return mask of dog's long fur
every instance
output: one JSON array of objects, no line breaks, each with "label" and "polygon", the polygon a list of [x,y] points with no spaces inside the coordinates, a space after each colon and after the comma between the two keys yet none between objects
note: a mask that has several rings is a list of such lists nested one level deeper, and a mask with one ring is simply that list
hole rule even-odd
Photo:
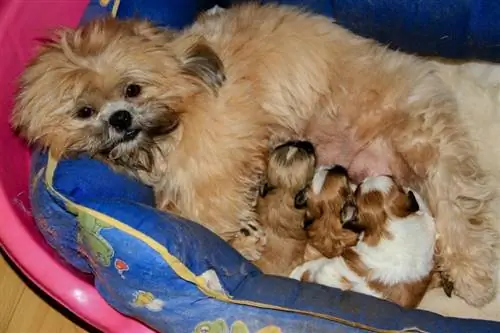
[{"label": "dog's long fur", "polygon": [[[438,76],[453,90],[458,101],[458,115],[464,123],[470,134],[481,165],[489,176],[492,187],[500,188],[500,147],[497,143],[497,138],[500,131],[500,78],[497,74],[496,80],[492,75],[500,73],[500,67],[482,63],[448,64],[440,62],[436,62]],[[427,293],[419,306],[422,309],[439,313],[448,316],[491,320],[500,321],[500,292],[496,296],[494,301],[481,308],[473,307],[460,297],[447,298],[442,289],[433,289]],[[497,219],[500,215],[500,202],[496,195],[491,206],[492,210],[493,225],[497,231],[500,231],[500,223]],[[472,251],[482,251],[482,247],[477,247]],[[489,77],[484,76],[489,73]]]},{"label": "dog's long fur", "polygon": [[[192,26],[177,34],[167,33],[144,22],[99,20],[75,31],[65,30],[59,40],[46,46],[23,76],[22,88],[13,117],[13,125],[28,139],[53,148],[54,153],[61,154],[75,150],[88,151],[95,143],[89,144],[89,126],[71,116],[82,95],[97,96],[96,104],[116,98],[121,82],[128,79],[141,81],[145,95],[152,105],[141,104],[146,111],[154,110],[153,104],[160,104],[163,111],[151,117],[165,121],[162,135],[139,136],[140,142],[120,146],[113,155],[97,154],[131,172],[141,165],[147,170],[136,172],[140,179],[155,187],[161,207],[173,207],[184,216],[198,221],[228,240],[234,238],[242,227],[257,223],[254,207],[259,175],[263,172],[269,140],[275,137],[304,137],[316,144],[320,164],[341,163],[360,180],[369,174],[392,173],[402,185],[416,188],[431,205],[443,246],[439,266],[454,284],[455,292],[470,304],[481,306],[491,301],[497,290],[498,213],[493,206],[498,199],[498,178],[489,177],[492,169],[498,170],[499,155],[496,150],[481,152],[482,137],[475,132],[481,124],[460,115],[456,97],[437,75],[433,65],[418,58],[389,50],[372,41],[359,37],[332,23],[330,19],[305,13],[293,8],[247,4],[210,16],[204,15]],[[259,237],[244,245],[247,257],[259,257]],[[148,155],[143,148],[152,141],[156,148]],[[475,110],[468,109],[465,114],[473,115]]]}]

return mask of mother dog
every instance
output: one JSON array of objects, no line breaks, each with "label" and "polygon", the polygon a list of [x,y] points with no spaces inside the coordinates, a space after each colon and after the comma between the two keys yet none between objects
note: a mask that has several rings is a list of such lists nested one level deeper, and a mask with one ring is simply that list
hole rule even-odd
[{"label": "mother dog", "polygon": [[[47,147],[57,156],[78,152],[88,152],[138,177],[155,188],[160,206],[200,222],[229,241],[249,259],[256,259],[265,243],[254,208],[269,145],[290,138],[307,138],[317,146],[320,164],[344,164],[357,179],[373,174],[391,173],[399,183],[414,188],[424,195],[437,219],[439,238],[439,267],[444,277],[453,283],[456,293],[474,306],[486,305],[497,292],[497,267],[498,217],[499,151],[486,151],[475,130],[481,124],[472,117],[465,117],[453,93],[436,74],[430,64],[412,56],[389,50],[372,41],[357,36],[334,24],[327,18],[306,13],[290,7],[250,5],[237,7],[218,14],[202,16],[194,25],[179,33],[170,32],[140,21],[97,20],[76,30],[63,30],[58,37],[46,44],[24,74],[12,122],[24,137]],[[462,110],[467,114],[478,112],[477,119],[487,116],[479,110]]]}]

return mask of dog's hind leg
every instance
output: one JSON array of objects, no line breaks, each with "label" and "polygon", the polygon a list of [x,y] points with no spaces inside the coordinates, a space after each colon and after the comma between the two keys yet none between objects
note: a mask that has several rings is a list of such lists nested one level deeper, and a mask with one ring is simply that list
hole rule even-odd
[{"label": "dog's hind leg", "polygon": [[491,206],[492,200],[497,194],[478,164],[473,153],[472,147],[460,147],[459,143],[450,143],[441,154],[434,168],[430,170],[423,184],[428,200],[433,206],[436,218],[439,235],[442,246],[438,258],[439,269],[444,271],[454,285],[454,291],[471,305],[478,306],[483,306],[493,299],[497,290],[498,242],[498,235],[493,226],[495,217]]},{"label": "dog's hind leg", "polygon": [[443,89],[431,76],[429,80],[424,80],[421,89],[417,88],[411,97],[408,110],[403,111],[407,119],[406,125],[392,132],[390,138],[394,146],[417,176],[416,180],[406,180],[404,174],[400,175],[400,181],[416,187],[424,194],[435,216],[441,245],[438,260],[439,269],[444,271],[454,285],[454,292],[472,306],[482,306],[490,302],[497,292],[498,250],[499,235],[494,226],[498,218],[494,213],[493,204],[498,198],[497,190],[478,160],[478,152],[464,125],[458,117],[456,104],[453,96]]}]

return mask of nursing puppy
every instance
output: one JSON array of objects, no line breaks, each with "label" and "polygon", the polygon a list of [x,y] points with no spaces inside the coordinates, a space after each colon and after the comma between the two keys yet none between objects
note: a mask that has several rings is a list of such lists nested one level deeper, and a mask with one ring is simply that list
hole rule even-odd
[{"label": "nursing puppy", "polygon": [[349,229],[343,228],[343,224],[357,217],[357,210],[354,199],[353,185],[348,176],[346,169],[338,165],[328,167],[324,166],[317,168],[311,185],[306,192],[307,202],[307,207],[305,221],[305,228],[307,232],[308,239],[308,243],[312,248],[317,250],[323,257],[332,258],[338,256],[347,248],[353,246],[357,243],[358,234]]},{"label": "nursing puppy", "polygon": [[[258,259],[266,241],[255,210],[260,181],[266,165],[269,141],[277,137],[304,138],[315,144],[319,164],[340,163],[358,180],[377,174],[393,174],[399,184],[413,188],[424,196],[436,218],[443,245],[438,267],[454,285],[454,292],[476,307],[491,302],[497,290],[499,212],[494,210],[499,197],[496,189],[500,187],[500,152],[490,145],[496,137],[474,135],[483,124],[494,126],[487,113],[465,119],[462,114],[477,114],[480,110],[459,108],[456,97],[437,75],[433,64],[389,49],[354,34],[332,23],[331,19],[283,6],[246,4],[212,15],[204,15],[184,31],[173,33],[153,26],[147,22],[99,19],[75,30],[65,29],[52,42],[46,43],[24,74],[12,121],[14,127],[28,140],[50,148],[55,157],[86,151],[154,187],[159,208],[173,210],[204,225],[234,245],[249,259]],[[499,178],[489,180],[492,172]]]},{"label": "nursing puppy", "polygon": [[306,192],[310,185],[315,169],[315,157],[313,145],[304,141],[287,142],[271,151],[264,182],[257,205],[257,210],[262,226],[267,237],[267,243],[260,259],[254,262],[266,274],[288,276],[294,268],[303,263],[307,245],[307,233],[304,229],[304,224],[306,209]]},{"label": "nursing puppy", "polygon": [[360,239],[356,246],[345,250],[340,257],[329,259],[320,259],[308,262],[297,268],[291,273],[291,277],[299,280],[313,282],[345,290],[350,290],[389,300],[402,306],[412,308],[417,306],[423,297],[429,285],[434,264],[434,249],[436,237],[435,223],[422,199],[414,192],[405,190],[398,186],[390,176],[369,177],[356,189],[356,203],[359,216],[344,223],[343,227],[361,233]]}]

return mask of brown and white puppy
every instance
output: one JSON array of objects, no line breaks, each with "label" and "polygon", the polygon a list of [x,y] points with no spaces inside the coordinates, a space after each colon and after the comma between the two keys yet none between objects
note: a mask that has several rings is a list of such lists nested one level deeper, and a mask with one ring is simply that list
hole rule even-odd
[{"label": "brown and white puppy", "polygon": [[358,218],[349,220],[343,227],[361,232],[360,240],[354,248],[346,249],[339,258],[327,259],[320,259],[308,262],[292,271],[291,277],[300,280],[318,283],[346,290],[350,290],[389,300],[405,307],[415,308],[423,297],[429,285],[434,265],[434,249],[436,237],[435,222],[423,200],[414,192],[406,190],[397,185],[390,176],[368,177],[356,190],[356,202],[358,210]]},{"label": "brown and white puppy", "polygon": [[257,209],[263,229],[267,237],[267,242],[261,258],[254,262],[264,273],[276,275],[288,276],[294,268],[303,263],[308,241],[304,225],[306,210],[306,193],[314,174],[315,168],[315,158],[314,149],[311,143],[304,141],[293,141],[279,146],[271,152],[265,179],[257,205]]},{"label": "brown and white puppy", "polygon": [[190,27],[174,34],[140,21],[117,22],[111,19],[99,19],[75,30],[65,29],[54,42],[47,43],[24,74],[12,122],[24,137],[52,150],[56,156],[76,152],[89,152],[132,174],[154,187],[160,208],[171,209],[206,226],[228,241],[246,235],[239,231],[244,227],[251,236],[237,242],[239,250],[251,259],[257,259],[264,243],[255,208],[258,185],[266,165],[269,140],[276,136],[290,139],[305,138],[315,145],[320,165],[340,163],[358,180],[375,174],[393,174],[398,182],[422,193],[436,219],[443,246],[438,268],[447,273],[456,293],[472,305],[481,306],[491,301],[497,292],[499,211],[494,206],[499,202],[500,152],[493,144],[495,136],[483,136],[478,132],[495,133],[482,127],[495,125],[494,116],[471,108],[461,109],[454,94],[438,75],[434,64],[383,47],[372,41],[355,35],[335,24],[330,19],[285,6],[246,4],[212,15],[204,15]]},{"label": "brown and white puppy", "polygon": [[338,165],[328,167],[322,166],[317,168],[312,183],[307,192],[307,205],[305,227],[308,237],[308,244],[319,252],[323,257],[332,258],[338,256],[347,248],[353,246],[357,243],[358,234],[348,229],[342,227],[342,225],[357,216],[357,209],[354,200],[354,196],[353,185],[348,176],[346,169]]}]

